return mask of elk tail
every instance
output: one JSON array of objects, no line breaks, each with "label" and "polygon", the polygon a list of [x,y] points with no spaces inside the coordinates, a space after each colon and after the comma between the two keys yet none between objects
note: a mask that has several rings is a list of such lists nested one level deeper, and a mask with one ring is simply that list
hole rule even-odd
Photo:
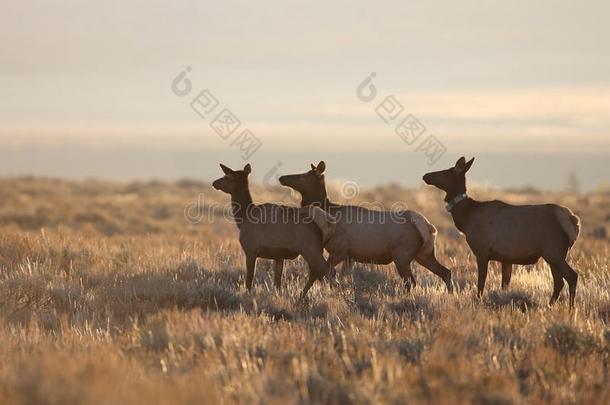
[{"label": "elk tail", "polygon": [[321,231],[323,239],[323,244],[326,244],[330,238],[334,235],[336,228],[336,219],[331,215],[322,209],[316,206],[305,206],[307,207],[300,208],[301,214],[310,218],[311,218]]},{"label": "elk tail", "polygon": [[577,239],[579,235],[581,226],[579,217],[574,214],[569,208],[562,206],[554,206],[554,212],[556,217],[564,232],[567,236],[570,242],[569,247],[571,248]]},{"label": "elk tail", "polygon": [[431,223],[425,217],[419,213],[414,211],[410,211],[410,217],[411,222],[416,228],[420,234],[422,238],[423,242],[420,248],[419,252],[428,255],[434,251],[437,231],[436,227]]}]

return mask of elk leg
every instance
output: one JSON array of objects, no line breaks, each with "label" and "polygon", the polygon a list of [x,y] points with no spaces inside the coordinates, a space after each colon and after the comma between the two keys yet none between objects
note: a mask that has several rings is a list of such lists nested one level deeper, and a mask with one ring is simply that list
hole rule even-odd
[{"label": "elk leg", "polygon": [[246,258],[246,265],[247,269],[246,280],[246,287],[249,292],[251,290],[255,272],[256,258],[257,260],[256,256],[252,255],[247,255]]},{"label": "elk leg", "polygon": [[512,264],[503,262],[501,263],[502,267],[502,290],[507,290],[509,286],[511,278],[512,272]]},{"label": "elk leg", "polygon": [[478,257],[477,256],[478,277],[477,290],[478,298],[482,297],[486,281],[488,270],[488,258]]},{"label": "elk leg", "polygon": [[310,271],[308,279],[305,286],[304,287],[299,299],[302,300],[304,300],[309,290],[313,285],[316,280],[316,279],[315,275],[311,272]]},{"label": "elk leg", "polygon": [[416,254],[416,251],[405,251],[401,252],[396,252],[393,258],[396,267],[399,274],[404,281],[406,287],[408,291],[409,291],[416,286],[416,281],[412,273],[411,263],[414,258]]},{"label": "elk leg", "polygon": [[414,277],[412,273],[411,265],[411,261],[394,261],[399,274],[402,278],[408,291],[409,291],[416,286],[416,282]]},{"label": "elk leg", "polygon": [[323,257],[321,252],[317,252],[307,253],[303,252],[302,255],[308,265],[309,269],[309,277],[307,282],[302,292],[300,299],[304,299],[307,294],[309,290],[313,285],[316,280],[322,280],[325,275],[329,272],[330,267],[327,261]]},{"label": "elk leg", "polygon": [[578,274],[569,264],[565,263],[566,273],[566,279],[568,283],[569,287],[570,301],[570,308],[574,307],[575,296],[577,283],[578,279]]},{"label": "elk leg", "polygon": [[564,280],[563,280],[561,267],[557,264],[553,264],[549,263],[551,268],[551,271],[553,279],[553,292],[550,300],[549,305],[553,305],[557,300],[564,286]]},{"label": "elk leg", "polygon": [[429,254],[418,254],[415,259],[418,263],[432,272],[441,278],[445,282],[448,292],[452,294],[453,290],[451,279],[451,271],[439,263],[435,256],[435,252],[433,251]]},{"label": "elk leg", "polygon": [[284,260],[282,259],[275,259],[274,262],[274,284],[275,288],[279,291],[281,287],[282,274],[283,270],[283,266]]},{"label": "elk leg", "polygon": [[344,277],[350,274],[352,269],[353,264],[353,260],[349,257],[346,257],[342,265],[341,276]]},{"label": "elk leg", "polygon": [[567,281],[569,288],[569,297],[570,303],[569,305],[572,309],[574,306],[575,295],[578,278],[578,274],[576,272],[564,259],[560,264],[563,271],[563,278]]},{"label": "elk leg", "polygon": [[328,278],[330,279],[334,279],[336,274],[335,267],[340,262],[345,259],[344,255],[340,255],[335,253],[330,253],[329,257],[328,258],[328,267],[329,265],[328,274]]}]

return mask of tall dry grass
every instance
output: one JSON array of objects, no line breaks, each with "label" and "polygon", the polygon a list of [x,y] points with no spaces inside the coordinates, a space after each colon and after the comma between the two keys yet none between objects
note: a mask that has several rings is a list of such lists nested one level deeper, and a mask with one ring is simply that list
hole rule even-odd
[{"label": "tall dry grass", "polygon": [[[442,208],[442,195],[431,189],[405,189],[392,185],[362,191],[355,202],[404,202],[428,216],[441,229],[437,248],[440,260],[453,270],[456,293],[448,296],[441,282],[428,271],[414,264],[418,287],[408,294],[392,266],[357,265],[333,287],[317,283],[305,304],[296,300],[307,273],[302,259],[286,263],[283,291],[273,291],[271,264],[259,259],[253,293],[244,291],[244,262],[233,225],[224,220],[219,207],[227,198],[205,184],[191,181],[118,184],[95,181],[75,183],[49,179],[23,178],[0,181],[0,404],[143,403],[387,403],[609,403],[608,362],[610,355],[610,282],[607,230],[610,223],[610,194],[573,195],[479,189],[472,192],[479,198],[502,198],[515,203],[553,201],[571,206],[583,220],[583,232],[569,259],[580,273],[576,310],[569,312],[565,299],[553,308],[546,306],[551,292],[551,274],[545,263],[516,267],[510,291],[500,291],[499,267],[492,266],[484,300],[475,299],[476,264],[465,243]],[[212,214],[196,225],[186,222],[182,211],[202,193]],[[254,187],[255,200],[291,201],[286,189]]]}]

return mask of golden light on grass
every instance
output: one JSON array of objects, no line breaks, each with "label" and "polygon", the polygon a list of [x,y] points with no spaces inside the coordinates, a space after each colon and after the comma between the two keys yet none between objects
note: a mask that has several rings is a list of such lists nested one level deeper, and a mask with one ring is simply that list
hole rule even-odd
[{"label": "golden light on grass", "polygon": [[[383,402],[442,403],[609,402],[607,366],[610,354],[610,265],[608,237],[610,194],[602,192],[581,195],[521,193],[479,188],[472,192],[479,198],[501,198],[514,202],[551,201],[570,205],[583,220],[583,235],[571,252],[571,261],[580,274],[575,311],[569,312],[564,298],[553,308],[546,306],[552,283],[547,265],[517,266],[509,292],[500,291],[500,267],[492,266],[484,300],[475,299],[475,262],[467,246],[443,210],[440,195],[429,188],[409,189],[391,186],[362,190],[353,203],[380,200],[389,205],[400,200],[423,213],[439,227],[437,254],[453,270],[456,293],[449,296],[436,276],[414,264],[418,287],[407,294],[394,267],[357,265],[334,286],[315,284],[305,304],[296,301],[307,274],[302,259],[287,263],[282,293],[273,289],[271,263],[259,260],[253,293],[244,291],[244,262],[233,225],[217,215],[213,223],[186,224],[182,210],[202,192],[209,204],[226,202],[206,184],[191,182],[161,183],[77,183],[29,178],[0,180],[0,404],[50,403],[229,403],[372,403]],[[291,201],[286,191],[255,188],[254,200]]]}]

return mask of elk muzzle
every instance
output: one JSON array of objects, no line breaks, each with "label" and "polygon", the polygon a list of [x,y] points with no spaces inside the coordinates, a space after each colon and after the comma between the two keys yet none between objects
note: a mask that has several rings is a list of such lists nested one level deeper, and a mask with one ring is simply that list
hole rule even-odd
[{"label": "elk muzzle", "polygon": [[428,173],[423,176],[423,180],[426,184],[430,185],[434,185],[432,183],[433,180],[432,177],[432,173]]}]

